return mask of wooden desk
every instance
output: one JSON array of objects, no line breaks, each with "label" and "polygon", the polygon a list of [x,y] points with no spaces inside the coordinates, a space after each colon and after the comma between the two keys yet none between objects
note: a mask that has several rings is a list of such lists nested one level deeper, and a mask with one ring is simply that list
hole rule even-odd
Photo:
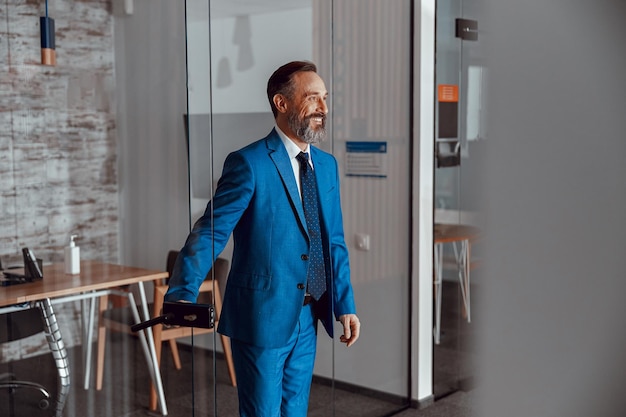
[{"label": "wooden desk", "polygon": [[[103,290],[121,286],[167,278],[168,274],[164,271],[157,271],[92,261],[82,261],[81,266],[81,272],[77,275],[69,275],[64,273],[64,264],[44,265],[43,270],[44,278],[36,282],[0,287],[0,307],[45,299],[51,299],[99,290]],[[20,274],[20,269],[14,271]]]},{"label": "wooden desk", "polygon": [[[51,304],[80,300],[92,300],[89,318],[87,344],[86,389],[88,385],[91,353],[91,339],[95,315],[94,302],[100,296],[120,292],[115,288],[137,283],[140,294],[143,314],[139,315],[132,293],[122,293],[128,297],[134,311],[141,320],[148,320],[150,316],[143,283],[169,277],[166,272],[91,261],[82,261],[80,274],[74,275],[64,274],[64,264],[43,265],[44,278],[36,282],[0,287],[0,307],[29,303],[37,303],[41,308],[50,336],[48,342],[57,363],[62,388],[69,386],[69,376],[65,349]],[[139,334],[154,384],[158,390],[161,408],[163,415],[168,415],[155,350],[152,332],[147,329]]]},{"label": "wooden desk", "polygon": [[[458,270],[458,276],[463,300],[464,312],[468,322],[471,322],[470,299],[470,280],[471,258],[471,244],[480,236],[480,231],[477,227],[460,224],[450,224],[436,223],[434,226],[434,253],[435,275],[434,279],[435,291],[435,300],[436,310],[434,335],[435,343],[439,345],[440,339],[441,315],[441,304],[443,268],[443,248],[445,243],[452,243],[455,256],[455,260]],[[460,248],[456,245],[460,243]]]}]

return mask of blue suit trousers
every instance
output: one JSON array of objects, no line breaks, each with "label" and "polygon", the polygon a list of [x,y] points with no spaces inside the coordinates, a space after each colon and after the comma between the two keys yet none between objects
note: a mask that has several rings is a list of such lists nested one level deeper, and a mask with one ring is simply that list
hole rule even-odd
[{"label": "blue suit trousers", "polygon": [[[239,410],[241,417],[306,417],[316,351],[316,321],[311,304],[302,307],[298,323],[287,344],[278,348],[263,348],[232,339],[231,344],[234,366],[238,382]],[[272,332],[271,324],[268,324],[266,332]]]}]

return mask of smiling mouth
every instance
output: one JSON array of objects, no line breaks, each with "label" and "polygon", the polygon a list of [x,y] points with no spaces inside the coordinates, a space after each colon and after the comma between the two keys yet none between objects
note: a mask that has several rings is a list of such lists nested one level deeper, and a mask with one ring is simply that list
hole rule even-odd
[{"label": "smiling mouth", "polygon": [[309,118],[312,123],[318,125],[322,125],[325,123],[326,117],[323,115],[317,115],[313,116],[309,116],[311,117]]}]

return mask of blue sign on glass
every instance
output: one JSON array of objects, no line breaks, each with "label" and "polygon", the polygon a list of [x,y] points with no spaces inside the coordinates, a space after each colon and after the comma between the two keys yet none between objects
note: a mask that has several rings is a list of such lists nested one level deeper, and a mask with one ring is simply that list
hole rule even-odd
[{"label": "blue sign on glass", "polygon": [[346,176],[355,176],[378,177],[383,178],[387,176],[387,142],[379,142],[354,141],[352,142],[346,142]]}]

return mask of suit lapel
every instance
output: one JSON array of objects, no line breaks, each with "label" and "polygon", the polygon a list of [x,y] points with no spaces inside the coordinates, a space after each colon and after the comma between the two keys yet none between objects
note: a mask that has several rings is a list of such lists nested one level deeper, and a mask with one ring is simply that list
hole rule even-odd
[{"label": "suit lapel", "polygon": [[289,156],[279,136],[275,130],[273,130],[267,138],[267,144],[270,157],[274,163],[278,171],[293,207],[303,229],[306,234],[306,223],[303,208],[295,179],[293,170]]}]

